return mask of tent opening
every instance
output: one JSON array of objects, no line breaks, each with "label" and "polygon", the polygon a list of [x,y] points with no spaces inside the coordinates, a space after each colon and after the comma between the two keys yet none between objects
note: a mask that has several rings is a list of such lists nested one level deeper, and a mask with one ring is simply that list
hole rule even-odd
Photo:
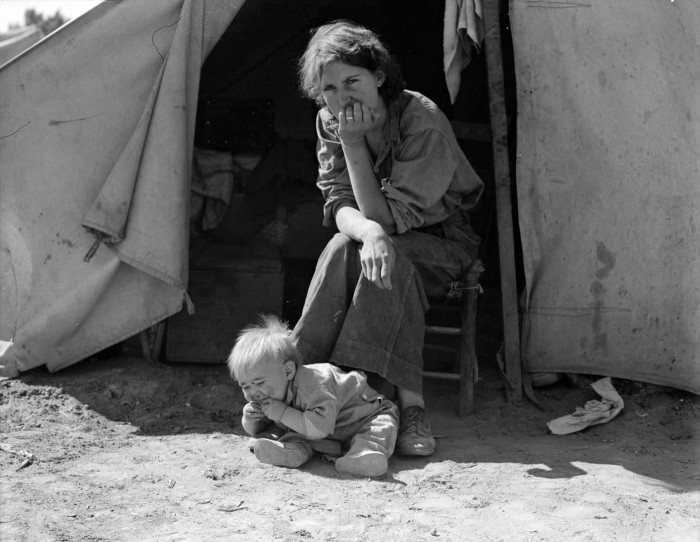
[{"label": "tent opening", "polygon": [[[322,196],[315,184],[317,175],[315,116],[318,108],[298,91],[297,65],[313,28],[336,19],[350,19],[376,31],[400,63],[407,87],[431,98],[451,120],[463,151],[486,185],[480,204],[470,212],[473,226],[482,239],[481,258],[487,269],[481,284],[498,290],[498,254],[485,56],[482,48],[472,48],[470,61],[462,71],[457,93],[451,97],[443,66],[444,48],[445,4],[441,2],[404,1],[332,2],[265,0],[245,3],[206,60],[201,71],[193,163],[190,214],[190,268],[189,293],[197,309],[192,317],[183,311],[169,320],[164,356],[170,361],[223,361],[231,343],[231,330],[246,326],[260,312],[278,312],[293,326],[301,313],[306,290],[320,252],[336,230],[322,226]],[[502,13],[508,108],[514,109],[512,59],[506,13]],[[499,341],[497,329],[492,340]]]}]

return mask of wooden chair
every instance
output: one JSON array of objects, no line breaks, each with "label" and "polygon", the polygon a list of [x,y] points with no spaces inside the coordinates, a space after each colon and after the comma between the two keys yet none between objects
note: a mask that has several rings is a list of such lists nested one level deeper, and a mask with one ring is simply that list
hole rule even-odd
[{"label": "wooden chair", "polygon": [[[483,14],[485,29],[485,58],[487,74],[489,109],[489,125],[452,121],[453,129],[458,140],[490,142],[493,159],[493,180],[498,242],[498,267],[500,271],[500,289],[502,308],[503,338],[502,360],[499,364],[501,375],[506,385],[506,396],[510,402],[521,401],[523,392],[515,262],[515,242],[513,222],[510,169],[504,75],[501,38],[501,8],[507,12],[508,1],[504,0],[483,0]],[[475,329],[476,301],[479,289],[478,278],[483,269],[482,263],[477,260],[463,281],[466,288],[461,301],[461,323],[459,327],[426,325],[426,333],[459,336],[459,373],[435,373],[425,372],[425,376],[459,381],[459,415],[464,416],[473,412],[473,386],[478,370],[474,343]]]},{"label": "wooden chair", "polygon": [[[455,359],[454,372],[423,371],[424,377],[458,382],[458,414],[463,417],[472,414],[474,410],[474,383],[478,377],[478,365],[475,342],[476,332],[476,317],[478,296],[481,291],[479,278],[484,269],[482,262],[477,259],[472,263],[462,280],[452,283],[446,297],[430,299],[430,309],[427,314],[425,330],[426,334],[425,350],[450,350]],[[453,313],[455,325],[433,325],[429,320],[429,316],[435,308]],[[456,337],[453,342],[457,344],[453,347],[431,343],[428,339],[432,335]]]}]

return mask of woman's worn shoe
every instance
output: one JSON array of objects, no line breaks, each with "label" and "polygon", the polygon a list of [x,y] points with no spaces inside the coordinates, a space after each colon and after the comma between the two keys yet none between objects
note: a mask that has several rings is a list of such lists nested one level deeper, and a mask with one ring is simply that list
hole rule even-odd
[{"label": "woman's worn shoe", "polygon": [[308,443],[295,441],[289,442],[282,442],[275,440],[260,438],[254,443],[254,453],[257,459],[263,463],[291,468],[297,468],[307,462],[312,455],[312,450]]},{"label": "woman's worn shoe", "polygon": [[423,408],[416,406],[412,406],[402,410],[400,414],[400,428],[396,446],[396,450],[399,455],[410,456],[428,456],[434,453],[436,444]]},{"label": "woman's worn shoe", "polygon": [[350,452],[336,460],[335,465],[337,471],[363,477],[373,477],[380,476],[386,473],[388,466],[388,462],[387,458],[383,453],[373,450],[363,450],[355,452]]}]

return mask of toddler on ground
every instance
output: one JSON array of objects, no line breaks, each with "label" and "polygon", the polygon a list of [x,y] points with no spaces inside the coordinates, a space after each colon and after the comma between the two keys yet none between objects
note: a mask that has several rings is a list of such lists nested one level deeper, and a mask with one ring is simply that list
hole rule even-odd
[{"label": "toddler on ground", "polygon": [[314,452],[324,450],[320,442],[335,441],[346,451],[335,463],[337,471],[360,476],[380,476],[386,472],[389,458],[394,450],[398,429],[398,408],[368,385],[365,375],[358,371],[346,372],[329,363],[305,365],[291,337],[287,325],[274,316],[262,316],[260,325],[249,327],[241,332],[228,359],[228,365],[232,376],[239,384],[248,402],[243,409],[242,426],[248,434],[257,435],[269,428],[274,423],[286,432],[280,439],[257,438],[253,449],[258,461],[273,465],[296,468],[307,462]]}]

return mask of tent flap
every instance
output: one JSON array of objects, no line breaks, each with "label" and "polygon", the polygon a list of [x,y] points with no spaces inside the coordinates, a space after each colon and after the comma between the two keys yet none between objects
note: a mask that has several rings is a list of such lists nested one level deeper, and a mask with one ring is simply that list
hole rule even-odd
[{"label": "tent flap", "polygon": [[700,16],[692,2],[657,2],[653,0],[597,0],[567,3],[566,9],[553,9],[549,1],[511,0],[518,100],[517,180],[519,213],[527,285],[523,331],[523,358],[529,370],[606,375],[671,386],[700,393],[700,174],[698,170],[700,91],[700,56],[697,44]]},{"label": "tent flap", "polygon": [[[12,342],[0,359],[6,373],[45,365],[51,370],[62,368],[128,337],[180,310],[187,282],[190,169],[200,70],[205,57],[234,17],[244,0],[163,0],[158,2],[124,1],[103,3],[3,67],[0,73],[0,123],[4,137],[0,138],[0,270],[3,286],[0,292],[0,341]],[[83,259],[95,242],[91,231],[100,233],[111,245],[101,247],[87,263]]]},{"label": "tent flap", "polygon": [[1,66],[28,48],[42,39],[43,33],[39,27],[33,25],[14,31],[10,31],[5,34],[0,34],[0,66]]}]

